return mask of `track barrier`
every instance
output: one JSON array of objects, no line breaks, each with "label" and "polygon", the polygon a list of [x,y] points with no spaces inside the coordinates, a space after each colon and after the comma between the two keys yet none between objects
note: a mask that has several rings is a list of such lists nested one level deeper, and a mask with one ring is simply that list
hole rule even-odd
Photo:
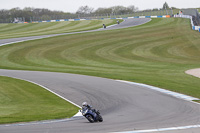
[{"label": "track barrier", "polygon": [[76,21],[91,20],[96,20],[111,19],[123,19],[138,18],[169,18],[172,16],[168,15],[165,15],[161,16],[140,16],[130,17],[116,18],[107,18],[93,19],[63,19],[53,20],[39,21],[34,21],[31,23],[35,23],[48,22],[54,22],[69,21]]},{"label": "track barrier", "polygon": [[192,30],[196,30],[200,32],[200,26],[195,26],[193,20],[192,21],[192,16],[188,15],[174,15],[175,18],[187,18],[191,20],[191,22]]},{"label": "track barrier", "polygon": [[[131,17],[115,18],[107,18],[91,19],[60,19],[54,20],[38,21],[34,21],[31,23],[35,23],[48,22],[55,22],[70,21],[76,21],[91,20],[97,20],[112,19],[124,19],[139,18],[169,18],[172,16],[168,15],[162,15],[158,16],[137,16]],[[191,22],[192,30],[196,30],[200,32],[200,26],[194,26],[193,19],[192,21],[192,16],[188,15],[174,15],[175,18],[187,18],[191,20]],[[28,22],[23,22],[26,23]]]}]

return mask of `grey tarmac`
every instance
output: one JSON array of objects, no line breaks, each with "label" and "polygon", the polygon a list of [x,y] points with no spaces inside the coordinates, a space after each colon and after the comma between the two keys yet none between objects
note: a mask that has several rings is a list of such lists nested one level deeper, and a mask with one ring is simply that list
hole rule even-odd
[{"label": "grey tarmac", "polygon": [[[84,101],[92,104],[94,108],[99,109],[104,119],[104,122],[91,124],[87,120],[82,118],[59,122],[55,122],[47,124],[37,123],[38,124],[16,125],[10,125],[8,126],[0,125],[0,133],[77,133],[81,132],[86,133],[96,133],[113,132],[132,131],[154,129],[185,126],[192,125],[200,125],[200,107],[198,104],[183,100],[143,87],[120,82],[110,79],[74,74],[47,72],[32,71],[10,70],[6,70],[0,69],[0,76],[7,76],[31,81],[42,85],[62,96],[79,105]],[[183,133],[199,133],[200,131],[199,127],[194,129],[188,129],[180,131]],[[0,44],[9,43],[15,41],[15,40],[5,40],[0,40]],[[128,19],[125,23],[133,24],[137,20],[133,19]],[[173,132],[178,133],[179,130],[171,131],[164,131],[168,133]],[[127,27],[122,24],[115,26]],[[142,23],[145,19],[139,21]],[[146,19],[146,23],[148,21],[151,19]]]},{"label": "grey tarmac", "polygon": [[85,119],[72,120],[70,121],[45,124],[39,124],[20,126],[13,125],[7,126],[0,126],[0,133],[64,133],[68,132],[72,133],[85,132],[94,132],[98,133],[107,132],[112,132],[129,131],[151,129],[174,127],[193,125],[200,124],[200,106],[197,104],[179,99],[156,91],[153,91],[147,88],[128,84],[120,82],[110,79],[74,74],[61,73],[49,72],[27,71],[15,70],[0,70],[0,75],[5,76],[13,77],[31,81],[42,85],[62,96],[79,105],[84,101],[86,101],[91,104],[92,104],[94,108],[99,109],[104,119],[104,123],[95,123],[91,124]]},{"label": "grey tarmac", "polygon": [[1,46],[14,43],[27,41],[32,40],[41,39],[51,37],[63,35],[75,34],[82,33],[93,32],[105,30],[110,30],[119,29],[131,27],[140,25],[148,22],[152,20],[148,18],[143,19],[139,18],[136,19],[125,19],[124,22],[107,27],[106,29],[102,28],[94,30],[84,31],[77,32],[65,33],[56,34],[46,35],[35,36],[25,37],[16,38],[4,39],[0,39],[0,46]]}]

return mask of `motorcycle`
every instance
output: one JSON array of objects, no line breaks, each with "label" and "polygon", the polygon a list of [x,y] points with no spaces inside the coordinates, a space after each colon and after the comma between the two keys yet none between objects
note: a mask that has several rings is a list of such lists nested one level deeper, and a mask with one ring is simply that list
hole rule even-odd
[{"label": "motorcycle", "polygon": [[80,111],[85,118],[90,122],[92,123],[95,122],[103,122],[103,120],[102,116],[101,116],[99,111],[95,111],[94,109],[89,109],[88,108],[84,109],[80,110]]}]

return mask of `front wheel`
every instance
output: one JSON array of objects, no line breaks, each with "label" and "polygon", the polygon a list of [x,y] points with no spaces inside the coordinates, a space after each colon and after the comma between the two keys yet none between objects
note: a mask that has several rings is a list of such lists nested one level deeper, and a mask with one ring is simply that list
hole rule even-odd
[{"label": "front wheel", "polygon": [[87,118],[89,122],[93,123],[94,121],[93,117],[91,116],[93,115],[86,115],[86,119]]},{"label": "front wheel", "polygon": [[99,119],[98,121],[101,122],[103,122],[103,119],[101,115],[98,115]]}]

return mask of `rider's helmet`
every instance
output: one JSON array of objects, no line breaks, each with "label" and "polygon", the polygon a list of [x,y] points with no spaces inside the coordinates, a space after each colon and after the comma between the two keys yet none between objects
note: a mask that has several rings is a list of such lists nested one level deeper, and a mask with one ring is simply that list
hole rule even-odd
[{"label": "rider's helmet", "polygon": [[88,105],[87,102],[83,102],[82,105],[82,107],[86,107]]}]

